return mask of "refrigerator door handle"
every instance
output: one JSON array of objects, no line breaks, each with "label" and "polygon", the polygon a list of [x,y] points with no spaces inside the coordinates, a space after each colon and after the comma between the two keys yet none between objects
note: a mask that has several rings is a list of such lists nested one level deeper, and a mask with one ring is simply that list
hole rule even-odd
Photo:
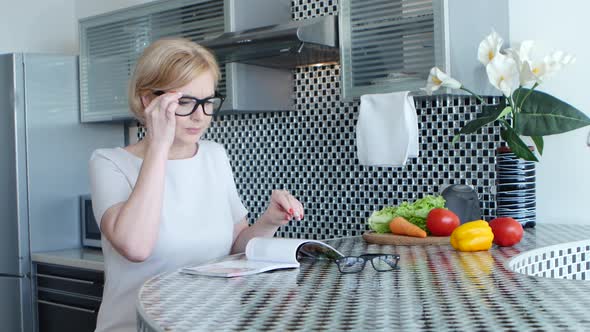
[{"label": "refrigerator door handle", "polygon": [[23,274],[12,274],[0,273],[0,277],[4,277],[17,278],[24,278],[27,276]]}]

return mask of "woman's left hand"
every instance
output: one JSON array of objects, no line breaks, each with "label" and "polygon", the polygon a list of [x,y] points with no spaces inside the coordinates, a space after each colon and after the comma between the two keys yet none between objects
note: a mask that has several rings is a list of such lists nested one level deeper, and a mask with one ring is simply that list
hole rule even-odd
[{"label": "woman's left hand", "polygon": [[299,220],[303,219],[304,213],[303,204],[287,191],[283,190],[273,190],[271,196],[269,206],[265,212],[262,221],[273,225],[280,226],[287,224],[291,219]]}]

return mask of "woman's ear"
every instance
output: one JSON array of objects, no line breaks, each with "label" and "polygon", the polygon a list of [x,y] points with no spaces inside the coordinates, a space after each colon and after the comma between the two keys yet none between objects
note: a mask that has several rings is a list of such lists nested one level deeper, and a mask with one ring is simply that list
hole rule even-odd
[{"label": "woman's ear", "polygon": [[148,108],[147,107],[151,102],[151,98],[148,97],[148,95],[145,95],[141,96],[141,98],[142,104],[144,108]]}]

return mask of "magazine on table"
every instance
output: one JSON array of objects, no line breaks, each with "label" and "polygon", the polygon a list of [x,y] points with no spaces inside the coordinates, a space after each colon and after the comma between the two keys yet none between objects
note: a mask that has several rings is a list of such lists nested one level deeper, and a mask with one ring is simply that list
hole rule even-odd
[{"label": "magazine on table", "polygon": [[297,268],[300,266],[299,260],[307,258],[326,259],[335,259],[344,256],[332,246],[320,241],[304,239],[271,238],[261,237],[257,237],[250,240],[247,244],[245,253],[229,256],[220,261],[197,266],[181,268],[181,272],[189,274],[223,277],[232,277],[249,275],[278,269]]}]

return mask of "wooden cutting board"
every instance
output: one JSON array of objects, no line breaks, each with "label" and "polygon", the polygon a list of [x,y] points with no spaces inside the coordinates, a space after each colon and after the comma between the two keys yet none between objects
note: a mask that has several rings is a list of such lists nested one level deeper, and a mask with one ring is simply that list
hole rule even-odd
[{"label": "wooden cutting board", "polygon": [[425,238],[412,237],[410,236],[397,235],[390,233],[377,233],[373,231],[366,231],[362,236],[365,241],[369,243],[375,244],[386,245],[397,245],[401,246],[416,245],[450,245],[450,237],[433,236],[429,236]]}]

